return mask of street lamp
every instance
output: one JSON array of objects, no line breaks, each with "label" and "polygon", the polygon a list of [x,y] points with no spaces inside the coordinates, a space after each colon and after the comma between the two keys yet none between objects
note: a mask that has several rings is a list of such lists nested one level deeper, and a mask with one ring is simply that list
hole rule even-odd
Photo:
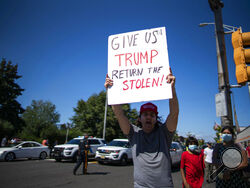
[{"label": "street lamp", "polygon": [[[236,31],[238,28],[233,26],[223,24],[223,28],[229,30],[226,32],[223,33],[225,34],[230,34]],[[215,25],[215,23],[200,23],[199,26],[202,27],[209,25]]]},{"label": "street lamp", "polygon": [[[230,88],[227,64],[226,53],[225,43],[224,38],[224,34],[230,34],[234,32],[237,28],[237,27],[226,25],[222,23],[221,9],[215,12],[215,23],[200,23],[199,26],[201,27],[209,25],[214,25],[215,27],[216,48],[217,54],[218,79],[219,87],[219,94],[216,95],[216,111],[218,111],[217,116],[221,117],[221,123],[222,127],[225,126],[233,126],[232,108],[231,103]],[[229,30],[225,32],[224,29]]]}]

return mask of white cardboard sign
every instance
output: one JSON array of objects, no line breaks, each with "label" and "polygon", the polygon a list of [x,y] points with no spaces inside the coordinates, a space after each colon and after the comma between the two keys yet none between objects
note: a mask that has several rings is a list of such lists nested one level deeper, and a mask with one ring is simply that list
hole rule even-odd
[{"label": "white cardboard sign", "polygon": [[108,36],[108,75],[113,81],[113,86],[108,89],[108,105],[118,104],[157,100],[172,98],[172,94],[171,85],[166,82],[166,76],[170,73],[169,66],[169,60],[167,46],[165,27],[151,29],[131,32]]}]

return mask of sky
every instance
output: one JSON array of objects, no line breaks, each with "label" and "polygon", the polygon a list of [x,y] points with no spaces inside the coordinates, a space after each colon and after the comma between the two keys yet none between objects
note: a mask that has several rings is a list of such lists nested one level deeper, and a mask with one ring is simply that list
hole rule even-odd
[{"label": "sky", "polygon": [[[164,0],[40,0],[0,0],[0,58],[6,58],[6,60],[18,65],[18,74],[23,77],[17,82],[25,90],[18,100],[24,109],[31,104],[32,100],[40,100],[49,101],[56,105],[56,109],[60,116],[60,123],[67,123],[74,114],[73,108],[77,107],[77,102],[81,99],[87,101],[90,96],[98,93],[105,89],[104,86],[105,76],[107,72],[108,48],[108,37],[111,35],[165,26],[169,58],[169,63],[176,78],[176,90],[179,101],[180,112],[177,130],[179,135],[185,136],[189,133],[193,134],[198,138],[202,138],[210,142],[215,135],[213,128],[215,122],[220,124],[220,118],[216,117],[215,96],[218,92],[218,81],[216,48],[214,28],[213,24],[203,27],[199,27],[200,22],[214,23],[214,15],[210,8],[207,0],[178,1]],[[242,28],[243,32],[250,32],[250,0],[244,0],[224,0],[224,6],[222,10],[223,24]],[[240,126],[250,126],[250,98],[248,87],[231,89],[238,119]],[[231,35],[225,35],[225,42],[230,85],[236,85],[235,66],[233,59],[233,50],[231,42]],[[159,107],[159,115],[166,119],[169,112],[168,100],[153,101]],[[139,110],[141,103],[132,103],[131,107]]]}]

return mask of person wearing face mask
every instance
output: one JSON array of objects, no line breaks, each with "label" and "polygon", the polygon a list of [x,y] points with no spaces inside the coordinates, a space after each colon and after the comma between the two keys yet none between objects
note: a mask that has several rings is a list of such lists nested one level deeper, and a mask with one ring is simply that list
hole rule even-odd
[{"label": "person wearing face mask", "polygon": [[221,158],[222,154],[227,148],[232,147],[233,147],[241,151],[242,157],[242,161],[240,165],[237,169],[231,170],[225,168],[221,173],[217,175],[216,180],[216,188],[245,188],[247,187],[246,183],[243,178],[241,169],[247,166],[247,157],[246,153],[240,144],[235,143],[235,134],[233,128],[229,126],[224,126],[221,131],[221,135],[222,143],[217,143],[215,146],[213,151],[213,155],[212,159],[213,165],[215,165],[217,169],[222,165]]},{"label": "person wearing face mask", "polygon": [[198,149],[198,141],[197,139],[193,137],[189,137],[186,142],[186,144],[188,147],[188,151],[186,151],[182,153],[180,169],[183,183],[183,187],[188,188],[201,188],[204,180],[204,170],[205,166],[204,161],[204,155],[203,150]]}]

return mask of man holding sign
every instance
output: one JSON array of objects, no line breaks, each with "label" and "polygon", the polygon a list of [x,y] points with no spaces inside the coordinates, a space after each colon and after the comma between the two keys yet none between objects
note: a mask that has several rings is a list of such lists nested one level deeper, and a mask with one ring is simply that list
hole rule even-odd
[{"label": "man holding sign", "polygon": [[[123,133],[128,136],[129,141],[132,147],[132,153],[134,165],[134,188],[143,188],[148,187],[152,188],[161,187],[173,187],[173,183],[171,173],[171,167],[170,148],[173,136],[177,126],[179,110],[178,100],[176,95],[175,86],[175,76],[173,76],[168,62],[168,56],[166,48],[166,43],[165,28],[155,28],[157,29],[146,30],[110,36],[109,39],[109,51],[108,74],[104,85],[108,90],[108,103],[111,105]],[[140,109],[140,114],[138,120],[138,125],[132,125],[124,114],[121,104],[134,102],[154,100],[169,99],[169,106],[170,112],[164,124],[158,121],[158,110],[157,106],[151,103],[143,104]]]},{"label": "man holding sign", "polygon": [[[170,155],[169,151],[171,144],[173,136],[177,126],[178,116],[179,111],[178,102],[175,90],[175,78],[171,73],[167,77],[167,82],[171,84],[172,88],[172,92],[173,98],[169,100],[169,104],[170,112],[164,124],[161,124],[158,120],[158,113],[157,106],[151,103],[147,103],[141,106],[140,113],[138,121],[139,126],[132,125],[124,114],[123,110],[121,105],[112,105],[112,108],[118,120],[121,129],[125,135],[128,135],[129,140],[132,147],[132,151],[134,166],[134,188],[149,187],[173,187],[171,172],[171,168]],[[106,88],[111,87],[114,83],[107,75],[105,85]]]}]

